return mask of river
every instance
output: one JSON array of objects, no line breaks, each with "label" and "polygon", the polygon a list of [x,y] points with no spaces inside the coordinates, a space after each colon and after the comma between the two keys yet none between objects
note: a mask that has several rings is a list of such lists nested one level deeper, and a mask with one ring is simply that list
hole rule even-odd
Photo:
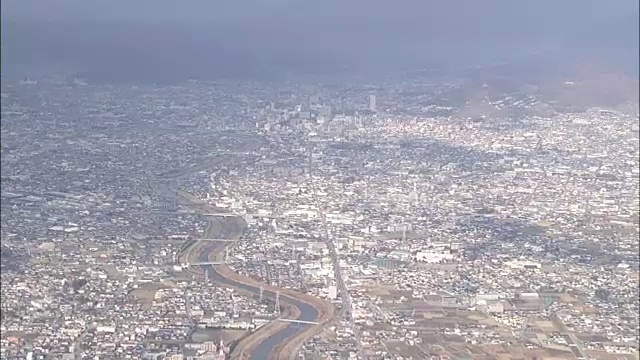
[{"label": "river", "polygon": [[[289,323],[287,327],[274,334],[258,345],[250,357],[251,360],[267,360],[269,356],[277,346],[283,343],[287,339],[291,338],[311,325],[307,324]],[[246,226],[243,219],[230,217],[222,217],[216,219],[216,221],[225,222],[222,226],[211,226],[208,236],[212,238],[236,238],[243,231],[242,227]],[[295,306],[300,310],[300,314],[297,318],[297,320],[317,322],[319,314],[317,309],[308,304],[292,298],[281,293],[279,300]],[[260,294],[260,289],[254,286],[243,284],[225,277],[216,271],[215,266],[207,266],[203,269],[209,272],[209,279],[221,284],[224,284],[230,287],[241,288],[256,294]],[[198,261],[205,262],[209,261],[209,255],[216,250],[216,243],[211,243],[200,252]],[[262,295],[275,300],[276,295],[272,292],[265,289]]]},{"label": "river", "polygon": [[[286,327],[274,334],[258,345],[251,355],[250,360],[266,360],[276,347],[311,326],[311,324],[289,323]],[[217,226],[210,226],[206,238],[239,238],[247,225],[241,217],[218,217],[210,222],[218,222]],[[296,320],[318,322],[319,311],[312,306],[281,293],[280,301],[297,307],[301,312]],[[202,269],[209,272],[209,278],[217,283],[226,285],[230,287],[241,288],[257,295],[260,291],[259,287],[243,284],[228,278],[217,272],[213,266],[207,266]],[[243,147],[243,151],[252,151],[263,145],[262,140],[248,137],[237,136]],[[216,243],[209,243],[199,255],[199,261],[205,262],[209,261],[209,255],[216,250]],[[176,180],[191,173],[202,170],[200,166],[167,178],[167,180]],[[221,166],[230,162],[230,158],[223,159],[219,158],[205,166],[208,168]],[[265,289],[262,295],[275,300],[276,295],[272,292]],[[176,195],[176,191],[167,191],[165,193]]]}]

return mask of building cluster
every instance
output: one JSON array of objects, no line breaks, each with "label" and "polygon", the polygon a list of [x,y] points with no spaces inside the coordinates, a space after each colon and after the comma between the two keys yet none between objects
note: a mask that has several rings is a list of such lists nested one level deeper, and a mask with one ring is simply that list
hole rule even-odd
[{"label": "building cluster", "polygon": [[[233,249],[231,267],[259,279],[336,300],[338,285],[321,219],[325,216],[330,238],[339,251],[341,267],[353,300],[355,322],[363,334],[373,334],[366,323],[390,302],[368,297],[366,288],[388,284],[410,292],[404,296],[405,306],[421,302],[458,307],[461,311],[488,316],[496,325],[463,336],[473,343],[524,344],[522,348],[544,348],[537,336],[548,331],[585,335],[580,345],[585,351],[635,353],[638,342],[634,324],[638,318],[637,286],[638,262],[637,256],[638,168],[637,125],[632,117],[605,110],[592,110],[586,113],[556,116],[552,118],[532,117],[520,125],[478,122],[467,119],[416,118],[401,120],[371,118],[372,127],[356,123],[348,142],[326,127],[301,139],[288,132],[272,133],[272,144],[284,155],[261,160],[246,168],[247,173],[225,174],[217,183],[234,190],[223,195],[209,194],[209,199],[234,203],[234,211],[251,216],[254,232]],[[539,323],[552,314],[558,319],[549,327],[534,328]],[[380,351],[385,351],[375,335],[370,341]],[[431,331],[445,333],[448,328],[434,326]],[[386,319],[380,314],[373,323]],[[416,341],[409,337],[395,341]]]},{"label": "building cluster", "polygon": [[[639,159],[637,115],[595,108],[586,112],[542,115],[541,102],[530,95],[513,94],[471,105],[451,100],[464,83],[454,79],[438,79],[430,84],[411,82],[386,88],[336,88],[191,83],[174,87],[106,87],[47,80],[2,86],[2,313],[0,347],[3,358],[37,359],[46,357],[136,359],[223,359],[237,342],[224,340],[217,334],[253,331],[282,314],[262,291],[251,296],[216,284],[207,272],[180,259],[183,249],[205,235],[208,221],[185,203],[186,199],[243,217],[249,227],[239,241],[232,243],[223,261],[231,270],[264,283],[317,296],[335,305],[339,315],[297,350],[306,359],[328,354],[334,358],[419,359],[473,358],[607,358],[608,354],[638,356],[638,261]],[[244,144],[261,143],[250,152]]]}]

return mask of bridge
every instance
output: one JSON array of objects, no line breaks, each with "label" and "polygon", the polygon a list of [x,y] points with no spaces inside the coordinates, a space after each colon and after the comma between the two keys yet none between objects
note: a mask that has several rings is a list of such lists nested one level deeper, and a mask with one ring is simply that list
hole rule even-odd
[{"label": "bridge", "polygon": [[312,324],[314,325],[319,324],[318,322],[301,320],[293,319],[285,319],[279,318],[275,320],[285,322],[301,324]]},{"label": "bridge", "polygon": [[243,216],[238,214],[232,213],[205,213],[201,215],[207,216],[218,217],[238,217]]},{"label": "bridge", "polygon": [[207,262],[196,262],[186,264],[189,266],[200,266],[215,265],[219,265],[226,264],[226,261],[211,261]]},{"label": "bridge", "polygon": [[234,242],[238,240],[234,239],[226,239],[210,238],[207,238],[203,239],[198,239],[198,241],[202,241],[217,242]]}]

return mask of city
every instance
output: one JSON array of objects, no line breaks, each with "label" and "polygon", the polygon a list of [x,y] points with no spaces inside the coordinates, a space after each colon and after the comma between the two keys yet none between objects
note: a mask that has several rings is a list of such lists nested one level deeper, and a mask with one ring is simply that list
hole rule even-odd
[{"label": "city", "polygon": [[0,350],[2,359],[634,359],[638,359],[639,285],[638,233],[639,187],[638,104],[612,109],[592,107],[580,112],[558,111],[528,92],[493,92],[482,86],[471,100],[454,101],[453,96],[469,82],[456,77],[384,86],[271,85],[194,81],[177,86],[92,85],[78,79],[44,77],[6,84],[2,88],[2,310]]}]

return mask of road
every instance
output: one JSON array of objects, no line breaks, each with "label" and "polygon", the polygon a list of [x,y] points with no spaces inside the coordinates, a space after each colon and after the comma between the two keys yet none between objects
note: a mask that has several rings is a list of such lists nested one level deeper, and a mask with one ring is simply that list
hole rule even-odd
[{"label": "road", "polygon": [[554,324],[558,328],[565,339],[570,349],[574,356],[578,359],[589,359],[591,358],[586,352],[582,345],[581,341],[574,334],[569,331],[567,327],[557,314],[552,314],[551,319]]},{"label": "road", "polygon": [[[193,167],[189,169],[172,173],[171,176],[158,181],[150,182],[151,187],[164,196],[174,198],[184,204],[200,207],[196,210],[203,214],[211,213],[211,210],[203,209],[201,202],[196,201],[191,197],[179,192],[175,188],[177,180],[186,177],[191,173],[232,164],[239,159],[236,155],[224,155],[216,158],[204,166]],[[225,217],[207,216],[208,221],[207,230],[204,238],[213,239],[239,239],[244,232],[247,225],[242,217]],[[249,358],[252,360],[268,360],[270,354],[281,344],[309,328],[311,324],[290,323],[276,333],[271,335],[257,346]],[[209,265],[201,267],[209,273],[209,279],[219,284],[247,291],[256,294],[260,294],[260,287],[242,283],[228,277],[219,271],[218,265]],[[299,308],[299,315],[296,320],[315,322],[319,321],[320,311],[308,303],[303,302],[281,292],[280,302]],[[210,261],[210,256],[224,249],[231,243],[223,241],[219,242],[207,241],[202,246],[202,250],[198,255],[198,261],[205,262]],[[248,152],[258,149],[262,142],[253,138],[245,138],[243,142],[244,147],[241,151]],[[263,296],[274,299],[277,295],[272,291],[264,289]]]},{"label": "road", "polygon": [[327,245],[334,269],[334,274],[337,286],[339,290],[342,303],[342,307],[341,311],[343,320],[348,323],[354,335],[354,340],[360,355],[361,351],[361,342],[360,334],[354,323],[354,319],[352,315],[352,302],[350,294],[344,280],[335,244],[329,233],[323,205],[320,203],[313,178],[313,165],[312,148],[311,146],[308,159],[309,171],[309,181],[314,201],[318,211],[323,229],[324,240]]}]

